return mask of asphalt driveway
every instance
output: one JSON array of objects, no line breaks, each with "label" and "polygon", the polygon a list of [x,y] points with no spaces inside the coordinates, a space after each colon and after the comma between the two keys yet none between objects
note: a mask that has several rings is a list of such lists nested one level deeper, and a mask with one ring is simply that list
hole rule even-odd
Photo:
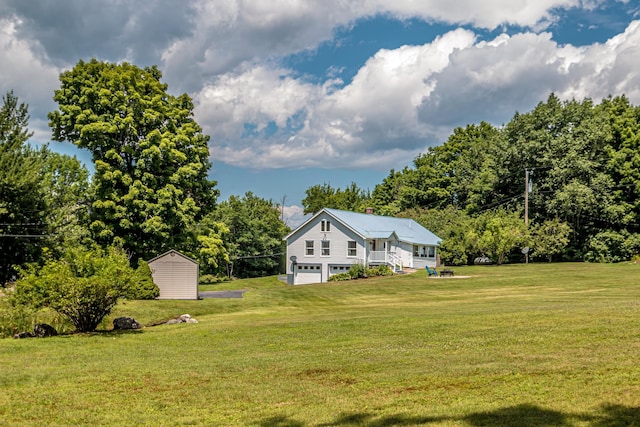
[{"label": "asphalt driveway", "polygon": [[244,290],[228,290],[224,291],[204,291],[198,293],[199,298],[242,298],[244,293],[247,292]]}]

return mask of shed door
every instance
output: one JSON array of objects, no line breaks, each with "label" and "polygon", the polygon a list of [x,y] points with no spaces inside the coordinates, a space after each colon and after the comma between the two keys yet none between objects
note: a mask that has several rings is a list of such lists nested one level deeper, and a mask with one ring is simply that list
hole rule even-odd
[{"label": "shed door", "polygon": [[303,265],[299,264],[295,266],[294,283],[295,285],[302,284],[320,283],[322,280],[321,269],[321,265]]}]

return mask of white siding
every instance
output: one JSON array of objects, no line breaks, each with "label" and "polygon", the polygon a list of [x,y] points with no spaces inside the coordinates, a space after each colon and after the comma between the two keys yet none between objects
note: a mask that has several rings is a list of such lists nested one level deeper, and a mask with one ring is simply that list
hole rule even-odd
[{"label": "white siding", "polygon": [[[321,279],[325,283],[329,275],[329,264],[349,265],[362,261],[365,255],[363,241],[358,235],[338,221],[324,213],[308,223],[300,230],[290,237],[287,243],[288,283],[293,284],[300,284],[300,280],[306,281],[311,279],[305,276],[299,279],[299,275],[293,272],[299,272],[295,266],[307,264],[320,265]],[[356,241],[356,257],[348,257],[348,244],[349,240]],[[322,256],[322,240],[330,241],[330,256]],[[310,240],[314,241],[314,255],[306,255],[306,242]],[[331,221],[330,231],[322,231],[321,221]],[[292,256],[296,256],[296,265],[291,260]]]},{"label": "white siding", "polygon": [[149,262],[153,279],[160,291],[159,299],[198,299],[198,264],[192,260],[175,251],[170,251],[150,261]]}]

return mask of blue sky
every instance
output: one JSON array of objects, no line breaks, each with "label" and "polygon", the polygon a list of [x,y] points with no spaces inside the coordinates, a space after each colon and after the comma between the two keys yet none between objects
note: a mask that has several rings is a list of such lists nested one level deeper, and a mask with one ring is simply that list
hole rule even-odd
[{"label": "blue sky", "polygon": [[[361,188],[372,190],[391,171],[411,164],[416,155],[444,142],[454,128],[483,120],[498,125],[509,121],[515,111],[528,111],[552,92],[565,99],[589,97],[597,101],[611,94],[626,94],[634,104],[640,103],[640,7],[634,1],[596,0],[495,0],[475,1],[407,0],[327,1],[297,0],[191,0],[179,2],[168,0],[98,0],[90,2],[74,0],[0,0],[0,91],[13,90],[30,108],[34,143],[48,143],[50,135],[45,114],[57,107],[52,100],[59,73],[73,66],[80,59],[96,58],[113,62],[128,61],[142,66],[158,64],[172,93],[189,93],[196,103],[195,118],[211,138],[212,179],[217,180],[222,199],[250,191],[263,198],[285,203],[290,226],[301,222],[301,201],[310,186],[325,183],[342,188],[355,181]],[[52,143],[54,150],[77,155],[88,163],[90,156],[68,144]]]}]

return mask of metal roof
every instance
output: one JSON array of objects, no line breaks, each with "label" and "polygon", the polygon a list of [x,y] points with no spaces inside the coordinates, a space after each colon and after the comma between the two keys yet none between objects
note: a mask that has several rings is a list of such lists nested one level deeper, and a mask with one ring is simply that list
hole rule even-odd
[{"label": "metal roof", "polygon": [[[414,244],[433,245],[439,245],[442,239],[412,219],[391,217],[360,213],[329,208],[325,208],[317,213],[314,217],[324,211],[366,239],[383,239],[388,238],[395,234],[400,241]],[[294,230],[290,235],[294,234],[298,230]]]}]

